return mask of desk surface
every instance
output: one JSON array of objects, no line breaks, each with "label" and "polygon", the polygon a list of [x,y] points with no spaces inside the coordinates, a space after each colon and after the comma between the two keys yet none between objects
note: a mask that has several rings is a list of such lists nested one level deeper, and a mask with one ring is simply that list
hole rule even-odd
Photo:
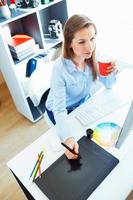
[{"label": "desk surface", "polygon": [[[47,199],[47,198],[36,185],[29,180],[29,177],[35,162],[37,158],[38,153],[43,149],[45,150],[44,158],[41,165],[43,171],[49,167],[54,161],[64,153],[64,149],[63,149],[57,136],[55,131],[55,127],[53,127],[40,137],[34,142],[17,155],[11,160],[7,164],[8,166],[18,178],[31,194],[35,199],[42,200]],[[113,148],[108,149],[109,153],[110,152],[120,160],[120,163],[116,167],[97,188],[88,199],[91,200],[100,200],[98,199],[107,200],[105,199],[114,200],[124,200],[127,196],[129,192],[133,189],[133,158],[132,160],[133,150],[132,146],[133,142],[133,131],[131,131],[128,137],[124,143],[120,150]],[[84,127],[76,120],[75,115],[79,112],[81,108],[82,108],[88,105],[86,103],[76,110],[70,114],[70,117],[76,133],[78,135],[77,139],[86,134],[85,133],[85,129],[89,127],[93,128],[99,123],[105,121],[113,121],[119,125],[122,126],[123,123],[129,108],[129,100],[133,98],[130,91],[129,95],[130,96],[126,95],[127,101],[128,103],[124,106],[117,110],[113,113],[92,124],[87,127]],[[133,76],[133,70],[127,70],[121,74],[121,88],[116,85],[115,90],[119,90],[120,93],[124,95],[127,93],[127,89],[131,88],[133,84],[132,78]],[[91,101],[93,102],[95,98],[97,98],[98,94],[93,97]],[[106,91],[103,91],[103,98],[105,94],[106,96]],[[125,83],[125,77],[127,81]]]}]

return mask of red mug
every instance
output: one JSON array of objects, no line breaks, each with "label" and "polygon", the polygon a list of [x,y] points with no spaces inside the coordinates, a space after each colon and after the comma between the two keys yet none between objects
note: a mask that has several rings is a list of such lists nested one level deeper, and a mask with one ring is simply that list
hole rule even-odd
[{"label": "red mug", "polygon": [[102,76],[107,76],[108,74],[107,69],[109,65],[110,67],[112,60],[112,59],[107,56],[103,55],[105,56],[100,56],[99,55],[98,60],[99,74]]}]

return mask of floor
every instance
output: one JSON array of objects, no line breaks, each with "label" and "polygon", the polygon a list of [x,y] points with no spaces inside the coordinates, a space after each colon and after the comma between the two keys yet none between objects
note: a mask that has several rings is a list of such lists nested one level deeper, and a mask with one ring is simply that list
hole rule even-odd
[{"label": "floor", "polygon": [[1,90],[0,97],[0,173],[1,171],[0,180],[0,199],[3,200],[26,200],[26,198],[17,183],[10,171],[6,165],[7,161],[9,160],[31,143],[35,140],[41,135],[49,128],[48,126],[43,119],[39,121],[40,122],[34,124],[32,123],[24,117],[17,111],[9,93],[7,86],[3,83],[0,87],[0,92]]}]

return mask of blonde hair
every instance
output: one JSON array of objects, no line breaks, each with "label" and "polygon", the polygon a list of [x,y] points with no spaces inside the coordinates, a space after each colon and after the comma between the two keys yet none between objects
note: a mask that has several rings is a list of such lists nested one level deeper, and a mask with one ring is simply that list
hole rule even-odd
[{"label": "blonde hair", "polygon": [[[72,15],[67,21],[64,26],[64,32],[63,30],[64,36],[64,40],[62,49],[63,57],[68,59],[72,59],[73,57],[73,52],[72,48],[70,48],[71,43],[73,38],[74,38],[75,33],[83,28],[86,28],[92,25],[93,26],[95,30],[95,34],[97,34],[97,30],[95,25],[87,16],[83,15]],[[93,75],[93,80],[96,80],[97,76],[97,68],[96,55],[96,51],[95,48],[92,54],[91,58],[87,59],[86,62],[91,67]]]}]

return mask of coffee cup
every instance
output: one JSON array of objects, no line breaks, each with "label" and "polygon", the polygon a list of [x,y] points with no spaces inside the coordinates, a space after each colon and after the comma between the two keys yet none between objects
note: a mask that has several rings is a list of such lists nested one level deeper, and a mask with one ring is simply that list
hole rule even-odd
[{"label": "coffee cup", "polygon": [[99,74],[102,76],[107,76],[108,74],[108,68],[111,64],[112,60],[113,59],[106,55],[100,55],[102,56],[98,56],[98,60]]}]

